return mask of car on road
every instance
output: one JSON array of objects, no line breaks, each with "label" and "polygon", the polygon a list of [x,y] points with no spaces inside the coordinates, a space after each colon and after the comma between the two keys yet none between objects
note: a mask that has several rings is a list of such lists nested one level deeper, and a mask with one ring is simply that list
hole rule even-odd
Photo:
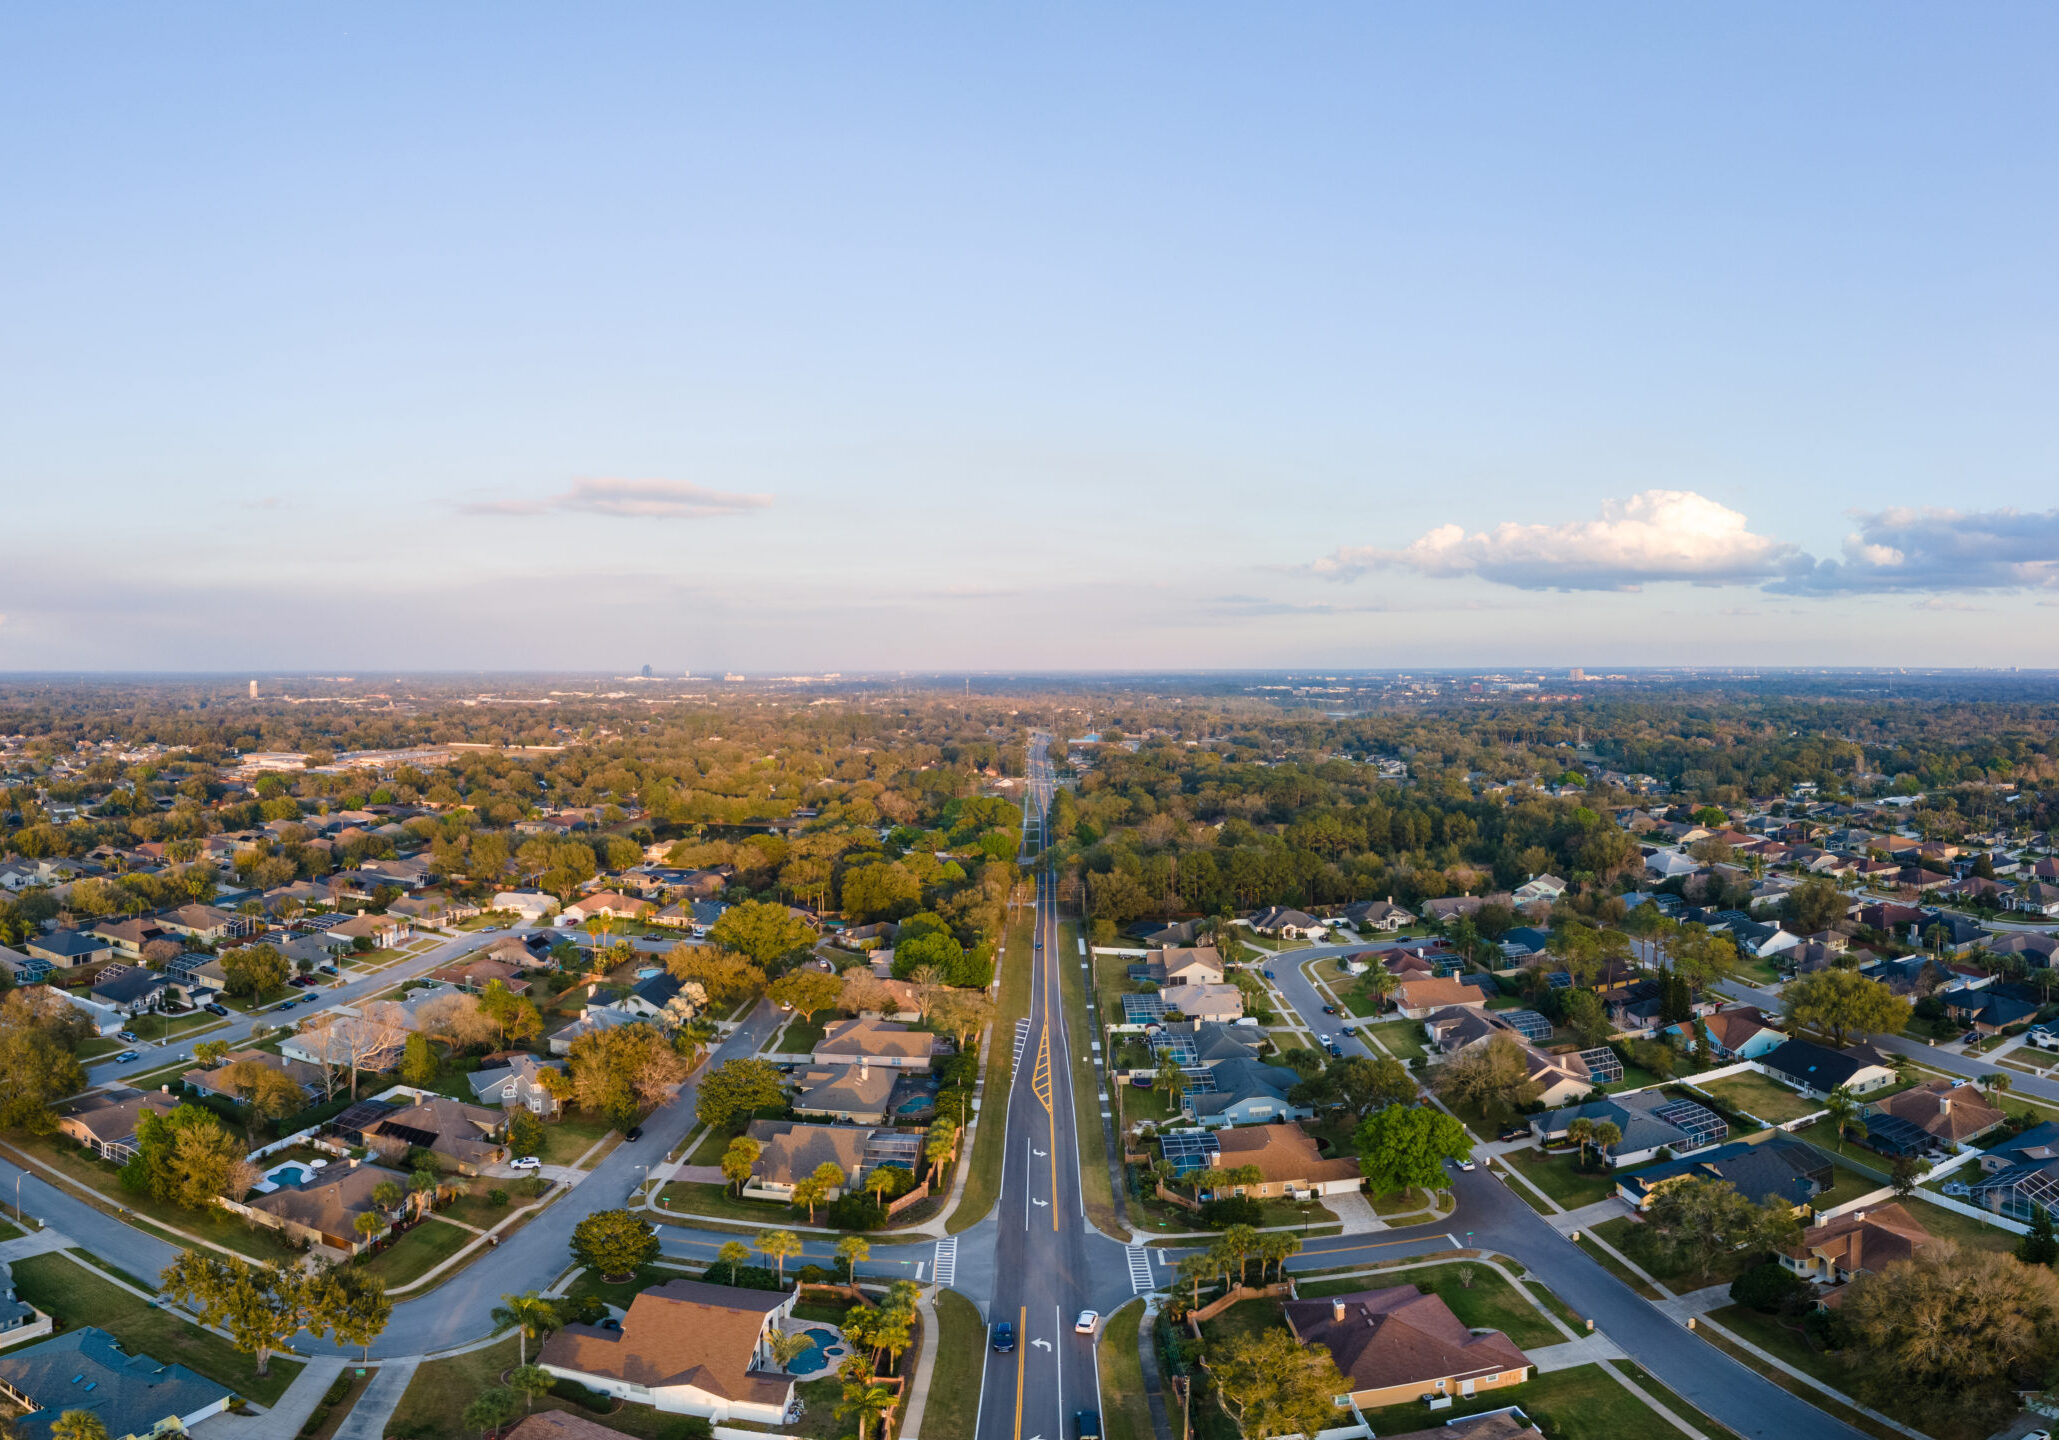
[{"label": "car on road", "polygon": [[1464,1158],[1456,1161],[1456,1168],[1463,1172],[1472,1172],[1476,1170],[1476,1162],[1470,1158]]},{"label": "car on road", "polygon": [[1324,1045],[1327,1052],[1333,1057],[1341,1057],[1344,1053],[1339,1043],[1333,1040],[1325,1040]]},{"label": "car on road", "polygon": [[641,1125],[632,1125],[624,1134],[624,1142],[634,1142],[642,1139],[643,1131]]},{"label": "car on road", "polygon": [[539,1169],[542,1163],[539,1157],[533,1156],[523,1156],[510,1160],[510,1167],[519,1170],[532,1170]]},{"label": "car on road", "polygon": [[227,1007],[219,1003],[210,1002],[201,1007],[208,1012],[219,1017],[226,1017],[228,1013]]},{"label": "car on road", "polygon": [[1261,971],[1264,978],[1270,980],[1275,978],[1273,971],[1268,968]]},{"label": "car on road", "polygon": [[1336,1006],[1330,1004],[1326,1004],[1321,1007],[1324,1014],[1333,1016],[1338,1013]]},{"label": "car on road", "polygon": [[278,1007],[281,1011],[294,1009],[299,1002],[297,1000],[288,1000]]},{"label": "car on road", "polygon": [[1082,1409],[1075,1414],[1075,1440],[1100,1440],[1102,1435],[1100,1418],[1096,1412]]},{"label": "car on road", "polygon": [[1075,1323],[1075,1332],[1082,1334],[1093,1334],[1098,1326],[1099,1315],[1096,1311],[1090,1309],[1081,1311]]},{"label": "car on road", "polygon": [[114,1057],[115,1063],[125,1063],[133,1061],[139,1058],[137,1052],[133,1050],[124,1050]]},{"label": "car on road", "polygon": [[991,1334],[991,1346],[994,1351],[1004,1353],[1012,1352],[1015,1348],[1016,1342],[1013,1323],[1002,1321],[994,1324]]}]

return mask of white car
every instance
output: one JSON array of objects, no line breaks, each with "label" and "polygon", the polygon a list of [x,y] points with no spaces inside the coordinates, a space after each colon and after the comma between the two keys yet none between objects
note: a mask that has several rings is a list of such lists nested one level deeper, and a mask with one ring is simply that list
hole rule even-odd
[{"label": "white car", "polygon": [[539,1157],[532,1156],[514,1158],[510,1163],[510,1168],[518,1170],[532,1170],[539,1169],[542,1163]]},{"label": "white car", "polygon": [[1463,1172],[1472,1172],[1476,1170],[1476,1163],[1471,1157],[1458,1161],[1458,1168]]},{"label": "white car", "polygon": [[1095,1333],[1099,1318],[1098,1313],[1092,1310],[1083,1310],[1075,1322],[1075,1333],[1091,1335]]}]

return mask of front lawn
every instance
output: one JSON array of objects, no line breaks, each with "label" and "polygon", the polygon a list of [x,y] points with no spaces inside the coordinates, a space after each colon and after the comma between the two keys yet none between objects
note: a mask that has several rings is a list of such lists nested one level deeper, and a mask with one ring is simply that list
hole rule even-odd
[{"label": "front lawn", "polygon": [[[1534,1149],[1517,1149],[1505,1153],[1501,1159],[1519,1169],[1523,1175],[1564,1209],[1574,1210],[1607,1198],[1615,1193],[1618,1181],[1627,1171],[1579,1167],[1574,1151],[1550,1154]],[[1595,1166],[1591,1158],[1587,1165]]]},{"label": "front lawn", "polygon": [[385,1281],[390,1289],[418,1279],[440,1263],[454,1255],[477,1237],[470,1231],[432,1215],[401,1234],[397,1239],[362,1259],[354,1261]]},{"label": "front lawn", "polygon": [[[938,1342],[923,1420],[922,1440],[956,1440],[973,1435],[987,1354],[986,1327],[973,1303],[952,1290],[939,1290],[935,1304],[938,1327]],[[1149,1440],[1148,1428],[1137,1440]],[[1111,1338],[1115,1321],[1110,1321]],[[1108,1372],[1104,1361],[1104,1382]],[[1112,1430],[1109,1440],[1117,1440]]]},{"label": "front lawn", "polygon": [[1765,1076],[1754,1073],[1745,1073],[1699,1084],[1698,1088],[1729,1106],[1752,1116],[1769,1125],[1778,1125],[1816,1113],[1823,1108],[1821,1102],[1808,1099]]},{"label": "front lawn", "polygon": [[1365,1419],[1373,1435],[1389,1435],[1435,1427],[1450,1420],[1516,1405],[1553,1440],[1624,1440],[1628,1437],[1666,1437],[1678,1433],[1597,1363],[1537,1376],[1517,1386],[1484,1390],[1471,1397],[1454,1397],[1448,1409],[1431,1413],[1420,1401],[1365,1412]]},{"label": "front lawn", "polygon": [[546,1165],[571,1165],[596,1143],[613,1133],[613,1127],[604,1119],[567,1111],[562,1118],[545,1124],[545,1141],[539,1156]]},{"label": "front lawn", "polygon": [[14,1142],[23,1150],[102,1197],[106,1206],[128,1210],[149,1220],[198,1236],[257,1260],[298,1259],[301,1253],[288,1245],[278,1231],[255,1225],[216,1207],[193,1211],[146,1195],[131,1194],[121,1188],[116,1169],[66,1142],[52,1137],[22,1138]]},{"label": "front lawn", "polygon": [[265,1377],[257,1376],[253,1357],[239,1351],[227,1340],[188,1322],[178,1311],[152,1305],[60,1254],[44,1254],[13,1261],[12,1270],[19,1298],[58,1319],[64,1327],[93,1326],[111,1333],[131,1354],[145,1354],[161,1362],[177,1362],[259,1404],[274,1405],[300,1371],[300,1361],[273,1357]]},{"label": "front lawn", "polygon": [[1427,1051],[1421,1022],[1412,1020],[1385,1021],[1361,1029],[1361,1035],[1374,1037],[1394,1056],[1405,1061],[1427,1057]]},{"label": "front lawn", "polygon": [[1706,1274],[1697,1269],[1692,1259],[1679,1257],[1655,1243],[1648,1226],[1626,1215],[1592,1226],[1592,1232],[1675,1292],[1728,1283],[1765,1256],[1765,1252],[1756,1250],[1729,1251],[1714,1258]]},{"label": "front lawn", "polygon": [[[663,1205],[682,1214],[703,1216],[776,1228],[795,1223],[807,1223],[806,1209],[798,1210],[782,1202],[741,1198],[723,1184],[675,1181],[665,1185],[660,1198]],[[816,1213],[819,1220],[824,1207],[818,1207]]]},{"label": "front lawn", "polygon": [[818,1018],[805,1020],[796,1015],[790,1019],[784,1030],[764,1047],[768,1053],[799,1054],[812,1054],[822,1040],[830,1020],[818,1013]]},{"label": "front lawn", "polygon": [[479,1394],[498,1385],[500,1375],[519,1361],[517,1336],[512,1335],[489,1346],[419,1365],[395,1411],[384,1427],[384,1434],[396,1440],[444,1440],[469,1433],[462,1423],[463,1411]]},{"label": "front lawn", "polygon": [[1297,1284],[1297,1294],[1304,1299],[1412,1284],[1424,1293],[1437,1294],[1466,1327],[1473,1329],[1500,1329],[1521,1348],[1539,1348],[1564,1342],[1565,1336],[1493,1269],[1473,1264],[1470,1289],[1462,1282],[1461,1271],[1467,1267],[1461,1262],[1375,1274]]}]

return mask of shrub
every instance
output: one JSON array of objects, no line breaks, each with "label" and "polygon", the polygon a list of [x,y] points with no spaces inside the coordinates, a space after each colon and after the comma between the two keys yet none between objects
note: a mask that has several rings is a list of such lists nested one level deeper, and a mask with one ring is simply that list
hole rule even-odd
[{"label": "shrub", "polygon": [[498,1207],[508,1205],[510,1198],[509,1193],[506,1189],[497,1187],[489,1191],[487,1199],[490,1205]]},{"label": "shrub", "polygon": [[1221,1197],[1204,1203],[1200,1211],[1201,1224],[1208,1229],[1225,1229],[1233,1225],[1261,1226],[1264,1219],[1264,1205],[1251,1197]]},{"label": "shrub", "polygon": [[738,1266],[732,1282],[729,1266],[716,1261],[703,1272],[701,1279],[712,1284],[733,1284],[740,1288],[770,1291],[780,1291],[784,1289],[775,1271],[770,1267],[746,1265]]},{"label": "shrub", "polygon": [[804,1284],[822,1284],[837,1278],[828,1270],[813,1263],[802,1266],[797,1273],[798,1280]]},{"label": "shrub", "polygon": [[554,1397],[570,1401],[596,1413],[608,1413],[614,1408],[616,1403],[613,1397],[595,1391],[575,1381],[561,1378],[551,1388],[550,1392]]},{"label": "shrub", "polygon": [[827,1207],[825,1223],[832,1228],[850,1230],[864,1230],[877,1228],[883,1225],[886,1219],[883,1207],[875,1204],[868,1193],[846,1194]]},{"label": "shrub", "polygon": [[1776,1261],[1769,1260],[1743,1272],[1731,1285],[1729,1293],[1732,1300],[1762,1313],[1798,1313],[1812,1292],[1809,1283]]}]

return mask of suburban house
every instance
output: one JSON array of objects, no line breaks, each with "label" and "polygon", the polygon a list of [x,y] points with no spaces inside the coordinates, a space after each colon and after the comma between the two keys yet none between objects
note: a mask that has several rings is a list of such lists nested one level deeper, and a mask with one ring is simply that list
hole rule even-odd
[{"label": "suburban house", "polygon": [[104,962],[112,956],[113,948],[110,942],[87,933],[73,930],[58,930],[49,934],[30,937],[22,946],[32,958],[44,960],[56,968],[71,968]]},{"label": "suburban house", "polygon": [[406,938],[411,932],[411,927],[406,917],[360,914],[338,923],[326,932],[333,941],[348,941],[354,946],[359,939],[369,940],[375,948],[390,948]]},{"label": "suburban house", "polygon": [[51,1332],[54,1327],[52,1318],[19,1298],[9,1263],[0,1262],[0,1346],[12,1346]]},{"label": "suburban house", "polygon": [[164,976],[143,967],[111,962],[102,967],[95,976],[87,994],[96,1003],[126,1018],[161,1009],[170,996],[171,982]]},{"label": "suburban house", "polygon": [[1170,947],[1151,952],[1148,963],[1154,968],[1149,977],[1166,987],[1221,984],[1225,979],[1225,969],[1219,951],[1211,945],[1192,947]]},{"label": "suburban house", "polygon": [[1159,994],[1166,1008],[1194,1020],[1234,1021],[1244,1015],[1244,1000],[1242,991],[1234,985],[1214,984],[1182,984],[1165,987]]},{"label": "suburban house", "polygon": [[497,892],[493,898],[491,908],[497,911],[515,912],[525,922],[533,923],[549,915],[560,907],[557,898],[543,891],[529,890]]},{"label": "suburban house", "polygon": [[589,1004],[583,1008],[579,1017],[550,1034],[547,1043],[552,1054],[560,1056],[568,1055],[576,1041],[584,1036],[628,1024],[645,1023],[627,1011],[612,1006]]},{"label": "suburban house", "polygon": [[1759,1143],[1735,1141],[1699,1151],[1692,1156],[1655,1165],[1620,1180],[1617,1193],[1635,1208],[1642,1209],[1668,1184],[1688,1179],[1715,1179],[1730,1183],[1738,1193],[1757,1204],[1777,1199],[1796,1209],[1808,1205],[1815,1196],[1831,1188],[1836,1180],[1832,1164],[1807,1144],[1787,1138],[1772,1138]]},{"label": "suburban house", "polygon": [[1622,1138],[1607,1148],[1606,1155],[1613,1165],[1626,1167],[1654,1158],[1662,1148],[1680,1154],[1717,1145],[1727,1138],[1728,1124],[1706,1107],[1692,1101],[1673,1099],[1658,1091],[1631,1091],[1531,1117],[1531,1129],[1545,1145],[1566,1143],[1571,1122],[1579,1118],[1615,1124]]},{"label": "suburban house", "polygon": [[1936,1147],[1951,1149],[1969,1143],[2004,1123],[2005,1112],[1989,1103],[1978,1087],[1940,1078],[1885,1097],[1869,1106],[1866,1118],[1869,1145],[1888,1154],[1919,1154]]},{"label": "suburban house", "polygon": [[1769,1024],[1761,1011],[1755,1006],[1737,1006],[1712,1013],[1700,1019],[1701,1028],[1708,1037],[1712,1055],[1726,1061],[1759,1059],[1777,1048],[1789,1038],[1785,1033]]},{"label": "suburban house", "polygon": [[205,904],[190,904],[170,911],[157,917],[157,923],[165,930],[205,942],[214,942],[227,938],[239,930],[239,917],[229,911]]},{"label": "suburban house", "polygon": [[639,980],[618,1003],[619,1008],[633,1016],[658,1021],[669,1026],[683,1025],[694,1017],[706,995],[697,982],[689,985],[666,971]]},{"label": "suburban house", "polygon": [[911,1030],[898,1023],[861,1017],[837,1022],[829,1026],[810,1057],[817,1065],[856,1064],[862,1062],[894,1068],[929,1070],[940,1042],[928,1032]]},{"label": "suburban house", "polygon": [[1198,1123],[1211,1127],[1255,1124],[1279,1118],[1296,1119],[1312,1117],[1312,1109],[1292,1104],[1288,1094],[1300,1081],[1300,1076],[1289,1068],[1267,1064],[1255,1059],[1234,1058],[1209,1066],[1208,1089],[1190,1088],[1181,1095],[1182,1111]]},{"label": "suburban house", "polygon": [[1810,1098],[1823,1098],[1839,1086],[1861,1095],[1894,1083],[1897,1075],[1878,1051],[1863,1043],[1836,1050],[1808,1041],[1792,1038],[1759,1058],[1756,1064]]},{"label": "suburban house", "polygon": [[1982,1154],[1978,1162],[1984,1177],[1972,1185],[1969,1202],[2015,1220],[2030,1223],[2036,1210],[2059,1208],[2059,1122],[2046,1121],[2002,1142]]},{"label": "suburban house", "polygon": [[129,1354],[108,1332],[88,1325],[0,1355],[0,1395],[31,1412],[12,1421],[14,1432],[25,1440],[47,1440],[55,1421],[67,1411],[85,1410],[96,1417],[111,1440],[144,1440],[168,1434],[182,1434],[227,1409],[233,1393],[181,1365],[164,1363],[146,1355]]},{"label": "suburban house", "polygon": [[1287,1301],[1281,1306],[1290,1331],[1302,1346],[1323,1345],[1346,1379],[1348,1404],[1361,1411],[1417,1401],[1426,1395],[1468,1397],[1481,1391],[1516,1385],[1530,1378],[1530,1360],[1504,1333],[1496,1330],[1472,1331],[1459,1321],[1441,1298],[1407,1285],[1353,1292],[1319,1299]]},{"label": "suburban house", "polygon": [[1515,889],[1513,896],[1515,904],[1520,906],[1542,901],[1549,902],[1556,901],[1566,890],[1566,882],[1555,876],[1546,874],[1537,876]]},{"label": "suburban house", "polygon": [[1248,922],[1253,931],[1262,935],[1291,938],[1295,937],[1317,939],[1327,933],[1329,927],[1326,922],[1299,910],[1285,907],[1273,906],[1262,910],[1253,915]]},{"label": "suburban house", "polygon": [[416,1147],[433,1152],[446,1167],[471,1176],[507,1158],[500,1140],[505,1124],[504,1113],[422,1092],[413,1104],[403,1106],[381,1101],[362,1101],[339,1114],[333,1124],[338,1133],[397,1163]]},{"label": "suburban house", "polygon": [[1482,989],[1464,983],[1455,978],[1433,976],[1403,981],[1393,993],[1392,1000],[1397,1011],[1408,1019],[1424,1019],[1436,1011],[1449,1007],[1484,1007],[1489,997]]},{"label": "suburban house", "polygon": [[406,1192],[409,1177],[404,1172],[367,1162],[346,1159],[320,1169],[302,1168],[300,1181],[266,1179],[239,1203],[220,1196],[216,1202],[224,1209],[340,1258],[358,1253],[371,1241],[355,1227],[358,1216],[371,1214],[382,1222],[372,1236],[383,1234],[387,1226],[372,1193],[381,1183],[392,1182]]},{"label": "suburban house", "polygon": [[1972,989],[1955,987],[1942,992],[1939,997],[1949,1018],[1984,1036],[1996,1035],[2011,1026],[2026,1024],[2035,1016],[2039,1008],[2037,1002],[1995,992],[1989,989]]},{"label": "suburban house", "polygon": [[621,1432],[559,1409],[550,1409],[527,1415],[503,1435],[503,1440],[620,1440]]},{"label": "suburban house", "polygon": [[284,1074],[302,1089],[303,1094],[311,1095],[322,1083],[323,1073],[319,1067],[281,1057],[268,1051],[252,1048],[228,1053],[221,1064],[212,1069],[188,1071],[182,1078],[184,1084],[193,1089],[239,1102],[243,1099],[231,1078],[231,1072],[241,1065],[253,1063]]},{"label": "suburban house", "polygon": [[352,1013],[345,1006],[322,1012],[319,1022],[280,1038],[280,1055],[315,1066],[345,1067],[354,1063],[358,1071],[384,1072],[397,1065],[403,1053],[408,1027],[403,1023],[387,1021],[383,1014],[363,1015]]},{"label": "suburban house", "polygon": [[105,920],[92,928],[90,934],[109,943],[117,953],[131,959],[140,958],[143,947],[151,941],[164,936],[163,928],[154,921],[142,919]]},{"label": "suburban house", "polygon": [[163,1115],[176,1108],[178,1101],[163,1092],[114,1089],[81,1099],[56,1115],[58,1131],[100,1157],[118,1165],[125,1163],[135,1155],[136,1132],[144,1113]]},{"label": "suburban house", "polygon": [[795,1184],[807,1179],[824,1163],[835,1164],[846,1177],[845,1184],[832,1189],[824,1198],[831,1201],[858,1184],[864,1171],[867,1147],[873,1131],[859,1126],[814,1124],[786,1121],[752,1120],[745,1133],[762,1147],[742,1192],[745,1197],[791,1201]]},{"label": "suburban house", "polygon": [[1406,909],[1395,904],[1391,896],[1382,901],[1360,902],[1345,906],[1339,917],[1360,931],[1393,932],[1414,921],[1416,917]]},{"label": "suburban house", "polygon": [[1548,1107],[1561,1107],[1584,1095],[1601,1082],[1581,1054],[1557,1055],[1538,1049],[1502,1015],[1480,1008],[1461,1006],[1438,1010],[1423,1022],[1434,1048],[1446,1056],[1455,1055],[1506,1035],[1522,1052],[1530,1081],[1539,1087],[1534,1100]]},{"label": "suburban house", "polygon": [[546,1341],[536,1362],[549,1372],[602,1392],[671,1413],[702,1415],[719,1423],[742,1421],[769,1427],[785,1422],[793,1397],[793,1379],[773,1369],[767,1341],[791,1312],[799,1291],[767,1292],[682,1279],[644,1290],[633,1299],[617,1330],[579,1324],[566,1325]]},{"label": "suburban house", "polygon": [[[1847,1212],[1809,1227],[1798,1242],[1781,1254],[1781,1263],[1794,1273],[1824,1286],[1841,1286],[1859,1274],[1910,1258],[1933,1237],[1897,1202]],[[1840,1296],[1825,1296],[1825,1303],[1833,1305]]]},{"label": "suburban house", "polygon": [[567,906],[561,911],[561,921],[580,924],[596,918],[636,920],[654,908],[648,901],[614,892],[602,892],[586,896]]},{"label": "suburban house", "polygon": [[532,985],[523,975],[521,966],[493,956],[477,956],[464,959],[431,972],[427,978],[473,993],[482,992],[496,979],[510,992],[518,996],[527,994]]},{"label": "suburban house", "polygon": [[467,1075],[467,1082],[476,1099],[486,1105],[500,1105],[506,1109],[521,1108],[546,1119],[555,1118],[561,1110],[561,1103],[546,1084],[543,1072],[550,1071],[562,1074],[561,1070],[526,1052],[512,1052],[502,1056],[489,1056],[480,1069]]},{"label": "suburban house", "polygon": [[791,1077],[797,1088],[792,1107],[796,1114],[821,1117],[850,1124],[879,1125],[886,1123],[891,1097],[900,1071],[892,1067],[873,1067],[863,1060],[856,1066],[846,1065],[810,1068]]},{"label": "suburban house", "polygon": [[1352,1158],[1323,1159],[1313,1138],[1298,1125],[1270,1123],[1222,1129],[1215,1133],[1219,1168],[1257,1167],[1262,1177],[1258,1183],[1235,1186],[1233,1194],[1258,1198],[1287,1197],[1291,1199],[1359,1190],[1363,1182],[1358,1162]]}]

